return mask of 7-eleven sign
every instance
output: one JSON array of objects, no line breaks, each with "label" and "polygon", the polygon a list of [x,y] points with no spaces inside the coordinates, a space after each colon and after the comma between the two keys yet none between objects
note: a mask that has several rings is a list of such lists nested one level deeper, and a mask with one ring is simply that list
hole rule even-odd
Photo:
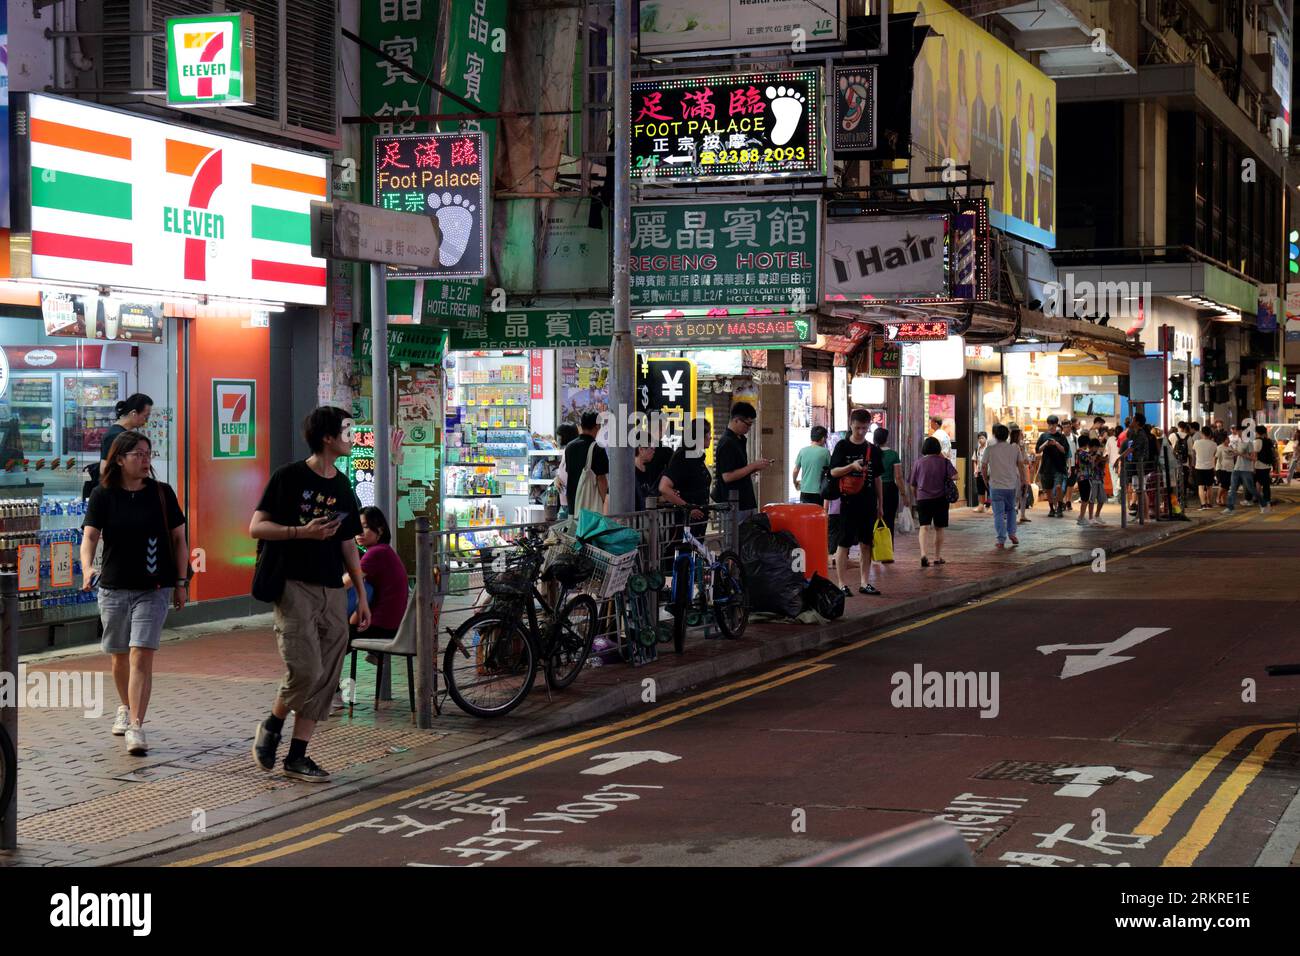
[{"label": "7-eleven sign", "polygon": [[167,83],[168,105],[177,107],[242,106],[255,104],[253,50],[253,15],[246,13],[168,18],[166,22],[167,54]]},{"label": "7-eleven sign", "polygon": [[255,380],[213,379],[213,459],[256,458],[255,415]]}]

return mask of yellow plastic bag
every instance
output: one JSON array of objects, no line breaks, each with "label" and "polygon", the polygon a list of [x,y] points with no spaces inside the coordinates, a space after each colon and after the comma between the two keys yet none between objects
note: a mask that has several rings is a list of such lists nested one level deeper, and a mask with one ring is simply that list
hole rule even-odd
[{"label": "yellow plastic bag", "polygon": [[878,518],[873,531],[872,558],[883,563],[892,563],[894,559],[892,536],[888,527],[882,518]]}]

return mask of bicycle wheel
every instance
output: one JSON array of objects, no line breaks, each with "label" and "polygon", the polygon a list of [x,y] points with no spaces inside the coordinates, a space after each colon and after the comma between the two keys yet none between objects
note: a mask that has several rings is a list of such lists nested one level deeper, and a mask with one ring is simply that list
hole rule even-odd
[{"label": "bicycle wheel", "polygon": [[7,732],[0,726],[0,813],[6,810],[16,785],[17,763],[14,746]]},{"label": "bicycle wheel", "polygon": [[594,600],[589,595],[577,595],[567,603],[557,617],[556,631],[552,634],[546,661],[546,681],[552,689],[563,689],[574,681],[590,657],[592,645],[598,630],[598,611]]},{"label": "bicycle wheel", "polygon": [[677,654],[684,653],[688,611],[690,603],[692,584],[691,578],[692,564],[689,555],[681,554],[674,560],[672,584],[672,598],[670,609],[673,619],[673,639],[674,649]]},{"label": "bicycle wheel", "polygon": [[726,551],[720,555],[713,572],[713,615],[720,630],[727,638],[736,639],[741,637],[747,624],[749,605],[749,599],[744,570],[739,558],[734,552]]},{"label": "bicycle wheel", "polygon": [[532,640],[517,619],[489,611],[467,619],[455,632],[444,655],[443,674],[449,695],[462,710],[476,717],[501,716],[511,711],[528,695],[536,676],[537,662]]}]

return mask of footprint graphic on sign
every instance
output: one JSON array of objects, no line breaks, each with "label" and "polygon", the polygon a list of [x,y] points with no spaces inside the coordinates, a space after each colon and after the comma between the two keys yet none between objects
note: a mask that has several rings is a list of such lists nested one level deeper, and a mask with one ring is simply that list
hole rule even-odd
[{"label": "footprint graphic on sign", "polygon": [[442,266],[449,267],[456,265],[464,255],[470,239],[474,220],[472,215],[477,207],[462,196],[445,192],[440,195],[436,194],[430,195],[427,200],[429,207],[434,210],[442,233],[442,242],[439,249],[439,260]]},{"label": "footprint graphic on sign", "polygon": [[783,146],[794,136],[804,109],[806,101],[804,96],[793,88],[767,86],[766,95],[772,102],[772,109],[776,122],[772,132],[771,140],[774,146]]},{"label": "footprint graphic on sign", "polygon": [[364,507],[374,506],[376,497],[375,487],[372,475],[365,473],[357,473],[355,492],[360,503]]}]

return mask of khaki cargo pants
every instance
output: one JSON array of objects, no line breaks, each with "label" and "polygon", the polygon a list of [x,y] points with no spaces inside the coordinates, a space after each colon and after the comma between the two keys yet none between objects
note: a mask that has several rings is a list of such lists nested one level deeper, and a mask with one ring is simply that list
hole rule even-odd
[{"label": "khaki cargo pants", "polygon": [[302,718],[317,721],[327,719],[341,674],[349,643],[346,590],[340,587],[329,588],[287,579],[282,597],[274,606],[274,623],[278,647],[287,670],[279,689],[279,696],[288,708]]}]

